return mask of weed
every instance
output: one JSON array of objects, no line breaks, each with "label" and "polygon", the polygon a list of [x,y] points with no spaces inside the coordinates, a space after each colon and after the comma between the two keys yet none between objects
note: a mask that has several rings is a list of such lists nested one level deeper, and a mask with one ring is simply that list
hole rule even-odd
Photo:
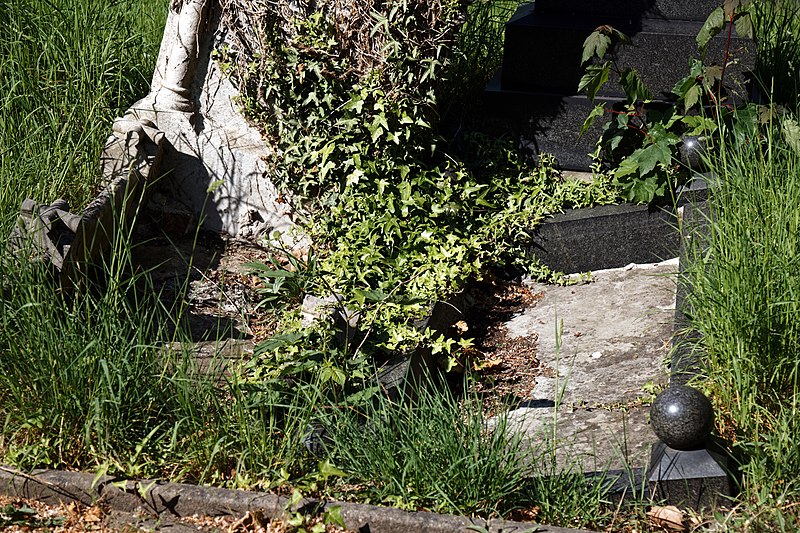
[{"label": "weed", "polygon": [[785,493],[796,495],[799,487],[794,482],[800,470],[800,451],[793,436],[800,429],[797,425],[798,361],[796,355],[800,340],[797,318],[800,309],[798,247],[800,220],[796,199],[800,193],[800,152],[788,141],[792,138],[784,124],[795,119],[754,106],[739,113],[731,126],[722,125],[726,141],[708,152],[708,165],[720,179],[714,182],[707,210],[701,221],[703,229],[691,229],[690,251],[691,267],[682,278],[689,292],[688,305],[691,326],[700,334],[694,350],[704,362],[702,384],[714,399],[720,433],[729,438],[742,463],[745,500],[764,501],[767,495]]}]

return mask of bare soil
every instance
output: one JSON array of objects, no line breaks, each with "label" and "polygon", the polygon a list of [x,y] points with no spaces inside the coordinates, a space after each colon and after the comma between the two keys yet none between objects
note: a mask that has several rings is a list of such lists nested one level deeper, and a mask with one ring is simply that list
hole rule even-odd
[{"label": "bare soil", "polygon": [[481,281],[473,283],[467,291],[468,309],[466,315],[466,328],[465,337],[474,338],[474,346],[467,350],[467,362],[471,367],[473,377],[477,377],[475,391],[484,396],[487,409],[492,413],[501,405],[514,405],[531,399],[537,377],[551,374],[552,370],[541,364],[537,357],[538,335],[512,337],[503,324],[515,315],[536,304],[542,297],[519,282],[511,281],[488,275]]}]

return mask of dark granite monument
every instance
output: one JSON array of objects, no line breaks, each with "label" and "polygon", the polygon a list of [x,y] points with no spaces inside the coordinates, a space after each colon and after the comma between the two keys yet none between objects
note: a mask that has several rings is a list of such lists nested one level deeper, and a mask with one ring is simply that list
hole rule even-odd
[{"label": "dark granite monument", "polygon": [[651,491],[655,498],[680,507],[690,507],[696,510],[715,507],[735,493],[735,463],[722,444],[711,436],[714,423],[713,407],[704,394],[696,389],[683,385],[672,385],[658,396],[650,407],[651,426],[660,440],[653,448],[647,476]]},{"label": "dark granite monument", "polygon": [[[487,114],[509,125],[534,153],[553,153],[562,169],[589,170],[591,156],[601,132],[600,121],[585,135],[579,139],[580,127],[594,106],[593,102],[576,91],[583,72],[581,65],[583,43],[587,36],[599,26],[610,25],[632,38],[632,45],[617,48],[620,66],[635,68],[661,105],[670,103],[670,92],[676,82],[688,74],[690,57],[701,58],[695,39],[707,16],[721,4],[721,0],[538,0],[519,8],[506,26],[502,69],[486,89]],[[726,72],[726,83],[744,92],[747,66],[752,64],[753,53],[751,41],[735,38],[735,32],[729,53],[741,61],[730,65]],[[722,64],[726,50],[728,33],[724,32],[711,40],[705,62],[712,64]],[[624,94],[613,79],[597,95],[596,102],[605,102],[608,108],[624,102]]]},{"label": "dark granite monument", "polygon": [[714,419],[713,407],[707,397],[701,392],[694,388],[683,385],[673,385],[658,396],[651,406],[650,413],[651,424],[657,436],[666,444],[672,448],[683,451],[690,451],[704,447],[713,429]]}]

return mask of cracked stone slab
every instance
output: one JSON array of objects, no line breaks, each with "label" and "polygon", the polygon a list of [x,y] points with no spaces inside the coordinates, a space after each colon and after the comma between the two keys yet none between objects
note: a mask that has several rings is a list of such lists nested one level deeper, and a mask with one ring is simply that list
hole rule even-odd
[{"label": "cracked stone slab", "polygon": [[531,283],[533,290],[542,294],[541,301],[514,317],[505,324],[511,336],[537,335],[539,339],[538,359],[548,370],[545,376],[537,377],[533,399],[525,402],[511,412],[511,425],[531,437],[534,446],[545,444],[556,438],[556,455],[560,465],[566,465],[571,461],[580,461],[586,471],[646,466],[651,445],[657,440],[647,422],[648,404],[653,388],[668,383],[667,361],[674,320],[676,259],[659,263],[638,265],[593,272],[592,283],[562,287]]}]

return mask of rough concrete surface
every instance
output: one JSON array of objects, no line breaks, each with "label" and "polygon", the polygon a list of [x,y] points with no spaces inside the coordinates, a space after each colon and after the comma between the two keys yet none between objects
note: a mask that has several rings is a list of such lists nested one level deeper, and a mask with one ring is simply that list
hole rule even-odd
[{"label": "rough concrete surface", "polygon": [[641,404],[652,397],[650,386],[667,384],[669,376],[666,365],[673,324],[675,301],[675,280],[673,275],[677,270],[677,259],[656,264],[634,265],[592,273],[592,283],[567,287],[531,284],[535,291],[541,291],[543,299],[506,323],[510,336],[537,335],[539,339],[538,359],[549,369],[537,381],[534,391],[534,400],[527,401],[511,412],[511,424],[533,438],[532,443],[544,444],[552,440],[554,423],[557,443],[556,453],[560,466],[579,459],[585,471],[646,466],[651,446],[657,439],[647,423],[647,407]]}]

